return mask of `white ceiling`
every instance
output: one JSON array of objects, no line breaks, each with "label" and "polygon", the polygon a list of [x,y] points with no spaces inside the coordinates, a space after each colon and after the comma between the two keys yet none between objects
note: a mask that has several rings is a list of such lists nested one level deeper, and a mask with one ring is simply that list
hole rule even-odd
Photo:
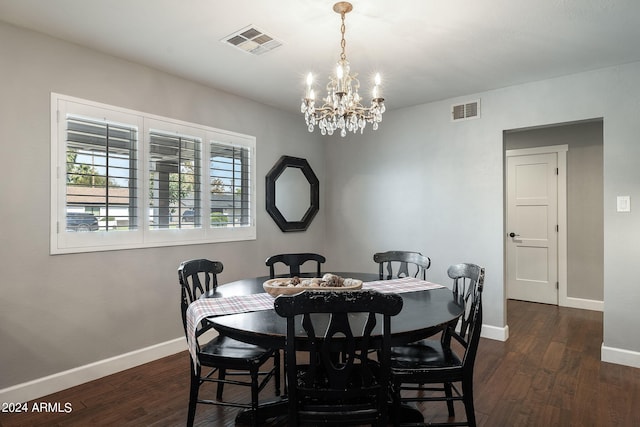
[{"label": "white ceiling", "polygon": [[[392,109],[640,60],[640,0],[352,0],[354,10],[346,16],[346,52],[353,72],[358,72],[362,87],[361,95],[368,97],[373,73],[379,71],[383,77],[383,93],[388,109]],[[290,111],[298,112],[306,74],[313,70],[322,87],[340,55],[340,16],[332,11],[333,0],[237,0],[227,1],[205,0],[0,0],[0,20],[31,29],[149,66]],[[223,38],[250,25],[255,26],[282,42],[281,47],[260,56],[251,55],[221,42]]]}]

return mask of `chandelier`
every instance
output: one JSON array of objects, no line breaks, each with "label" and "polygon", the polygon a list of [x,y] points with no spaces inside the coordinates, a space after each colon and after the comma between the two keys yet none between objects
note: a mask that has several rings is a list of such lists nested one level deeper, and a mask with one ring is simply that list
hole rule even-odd
[{"label": "chandelier", "polygon": [[345,138],[347,131],[355,133],[359,130],[362,135],[367,123],[372,123],[373,130],[377,130],[379,124],[382,120],[382,115],[385,111],[384,99],[380,93],[380,75],[376,74],[370,107],[366,107],[361,104],[362,99],[358,92],[360,84],[357,78],[357,73],[351,74],[345,51],[345,15],[353,9],[350,2],[338,2],[333,6],[333,10],[341,15],[341,51],[340,58],[337,63],[335,76],[329,76],[329,81],[326,87],[327,95],[323,100],[322,106],[315,107],[315,96],[313,88],[313,77],[310,72],[307,77],[306,93],[301,105],[301,112],[304,113],[309,132],[314,132],[315,126],[319,127],[322,135],[332,135],[335,130],[340,129],[340,135]]}]

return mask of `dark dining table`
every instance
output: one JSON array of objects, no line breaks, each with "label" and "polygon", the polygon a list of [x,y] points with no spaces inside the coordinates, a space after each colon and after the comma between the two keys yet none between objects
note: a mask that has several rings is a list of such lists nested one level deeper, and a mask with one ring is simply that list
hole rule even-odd
[{"label": "dark dining table", "polygon": [[[462,306],[458,303],[450,289],[444,287],[435,289],[399,293],[403,300],[403,307],[400,313],[392,318],[391,327],[391,335],[392,345],[400,345],[415,341],[437,334],[448,324],[456,322],[463,312]],[[285,349],[286,320],[282,318],[272,309],[211,317],[206,320],[220,333],[237,340],[271,348]],[[264,293],[263,283],[270,278],[265,276],[238,280],[218,286],[217,291],[204,294],[203,298],[222,298]],[[287,401],[284,397],[260,406],[260,417],[266,419],[282,414],[282,405]],[[334,272],[338,276],[358,279],[364,282],[380,281],[379,274],[351,272]],[[408,421],[421,422],[422,414],[409,415],[409,418],[419,416],[419,419],[414,418]],[[243,422],[244,414],[240,413],[236,421]],[[299,336],[304,337],[303,329],[300,325]],[[373,335],[377,335],[375,329]]]},{"label": "dark dining table", "polygon": [[[445,325],[456,321],[462,313],[462,307],[456,302],[450,289],[442,288],[415,292],[399,293],[403,300],[403,307],[400,313],[392,318],[391,331],[392,345],[401,345],[434,335],[443,329]],[[286,321],[276,314],[274,310],[255,311],[214,317],[208,319],[215,329],[227,336],[241,341],[255,344],[265,347],[285,349]],[[245,295],[265,292],[262,284],[270,277],[257,277],[243,279],[218,286],[216,293],[203,294],[203,297],[222,298],[232,296]],[[364,282],[379,281],[379,274],[350,272],[335,272],[338,276],[358,279]],[[304,335],[300,326],[300,336]]]}]

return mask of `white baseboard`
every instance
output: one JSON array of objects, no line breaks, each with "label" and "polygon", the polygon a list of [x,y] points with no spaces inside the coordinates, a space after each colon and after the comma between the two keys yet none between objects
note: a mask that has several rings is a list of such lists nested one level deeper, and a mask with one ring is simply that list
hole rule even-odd
[{"label": "white baseboard", "polygon": [[603,312],[604,305],[603,301],[595,300],[584,299],[578,298],[568,297],[561,300],[559,305],[565,307],[583,309],[595,311]]},{"label": "white baseboard", "polygon": [[638,368],[640,368],[640,352],[637,352],[618,348],[608,347],[603,344],[601,348],[601,361],[611,363]]},{"label": "white baseboard", "polygon": [[186,350],[187,346],[185,337],[176,339],[99,361],[13,386],[0,390],[0,402],[26,402],[90,381],[174,354]]},{"label": "white baseboard", "polygon": [[481,333],[481,337],[505,342],[509,336],[509,329],[507,324],[505,327],[497,327],[484,324],[483,323]]},{"label": "white baseboard", "polygon": [[[186,350],[187,346],[184,336],[176,339],[92,363],[16,385],[0,390],[0,402],[26,402],[115,373]],[[482,325],[481,337],[502,341],[508,340],[508,325],[503,328],[487,325]],[[640,354],[636,353],[637,365],[629,365],[640,367]],[[603,362],[605,349],[603,345]]]}]

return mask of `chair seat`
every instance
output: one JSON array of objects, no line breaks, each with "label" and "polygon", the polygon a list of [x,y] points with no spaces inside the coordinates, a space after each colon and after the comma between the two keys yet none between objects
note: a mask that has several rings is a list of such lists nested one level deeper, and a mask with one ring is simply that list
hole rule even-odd
[{"label": "chair seat", "polygon": [[326,399],[335,402],[339,400],[344,403],[348,402],[369,401],[368,397],[363,399],[363,392],[368,389],[374,395],[380,387],[377,379],[380,375],[380,366],[376,361],[370,360],[367,362],[368,369],[363,369],[359,366],[355,366],[349,377],[344,391],[337,400],[334,389],[329,388],[329,379],[320,368],[311,375],[309,371],[309,365],[298,365],[296,374],[298,389],[308,391],[313,390],[314,397],[319,400]]},{"label": "chair seat", "polygon": [[462,365],[461,361],[457,355],[449,350],[445,352],[440,341],[436,340],[425,339],[421,341],[398,347],[392,347],[391,352],[392,368],[397,370],[405,368],[414,371],[417,369],[450,368]]},{"label": "chair seat", "polygon": [[[311,387],[305,384],[305,379],[309,365],[302,365],[297,369],[298,389],[304,392],[311,392],[313,396],[304,398],[299,404],[299,422],[313,422],[322,419],[325,424],[343,424],[348,423],[354,425],[369,423],[380,416],[380,411],[378,407],[377,394],[380,390],[381,385],[376,381],[376,377],[365,380],[360,369],[354,369],[345,389],[337,397],[335,389],[328,388],[328,381],[324,375],[316,375]],[[379,366],[371,360],[373,366],[379,371]]]},{"label": "chair seat", "polygon": [[218,336],[213,339],[201,347],[199,354],[200,361],[204,365],[208,365],[208,361],[214,360],[218,362],[223,361],[226,367],[232,370],[234,366],[241,368],[245,368],[249,365],[260,365],[273,355],[273,351],[254,345],[235,340],[225,336]]}]

